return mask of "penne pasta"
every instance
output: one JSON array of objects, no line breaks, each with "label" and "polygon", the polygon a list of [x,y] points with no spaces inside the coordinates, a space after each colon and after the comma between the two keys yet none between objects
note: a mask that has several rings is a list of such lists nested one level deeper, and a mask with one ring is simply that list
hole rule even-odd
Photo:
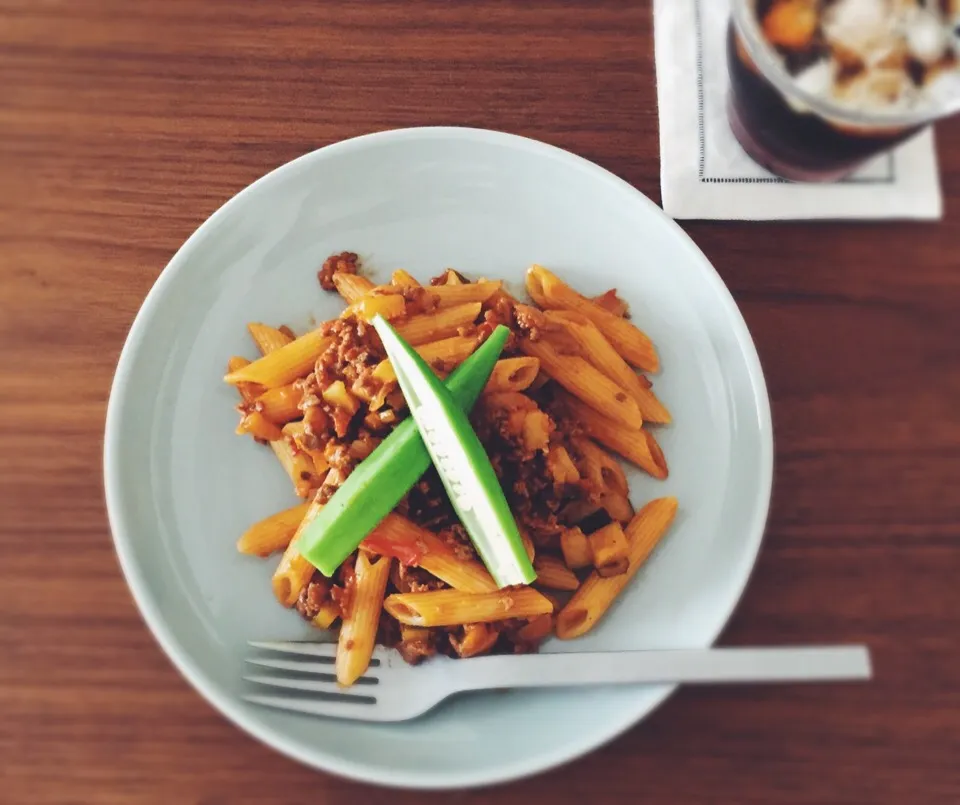
[{"label": "penne pasta", "polygon": [[355,582],[349,612],[344,613],[339,636],[335,664],[335,669],[338,685],[351,686],[368,668],[375,644],[377,631],[392,560],[386,557],[377,557],[372,561],[364,551],[359,551],[355,563]]},{"label": "penne pasta", "polygon": [[317,359],[331,343],[331,339],[318,330],[314,330],[269,353],[236,371],[228,373],[224,378],[227,382],[235,385],[240,382],[255,382],[269,389],[285,385],[305,376],[311,372]]},{"label": "penne pasta", "polygon": [[405,564],[419,566],[455,589],[470,593],[495,592],[497,586],[485,567],[477,560],[458,556],[454,549],[435,534],[414,524],[410,520],[391,512],[361,544],[364,549],[374,553],[395,557]]},{"label": "penne pasta", "polygon": [[481,281],[483,282],[470,283],[448,284],[429,287],[429,293],[438,299],[438,308],[443,309],[474,302],[485,302],[502,287],[502,282],[496,281]]},{"label": "penne pasta", "polygon": [[348,304],[353,304],[361,299],[375,287],[372,281],[365,277],[355,274],[351,274],[344,272],[336,272],[331,276],[337,291]]},{"label": "penne pasta", "polygon": [[280,440],[273,441],[269,443],[282,467],[293,482],[295,493],[302,498],[306,498],[317,484],[314,483],[316,478],[314,467],[311,457],[304,452],[294,447],[291,437],[286,437]]},{"label": "penne pasta", "polygon": [[530,386],[538,374],[540,367],[539,358],[527,356],[526,357],[508,358],[498,361],[493,369],[483,393],[516,392],[522,392]]},{"label": "penne pasta", "polygon": [[618,461],[589,438],[581,437],[576,437],[571,441],[580,459],[579,466],[582,476],[593,485],[595,491],[602,495],[615,493],[625,497],[629,494],[628,482],[622,467]]},{"label": "penne pasta", "polygon": [[391,279],[391,283],[395,286],[403,288],[410,288],[421,287],[420,284],[410,273],[403,269],[397,269],[392,274]]},{"label": "penne pasta", "polygon": [[548,321],[555,322],[567,328],[578,341],[584,357],[601,372],[626,391],[636,402],[644,422],[667,424],[671,422],[671,414],[650,389],[649,381],[639,375],[632,369],[591,320],[582,314],[565,310],[563,311],[547,311],[545,315]]},{"label": "penne pasta", "polygon": [[255,343],[262,354],[268,354],[290,343],[294,339],[281,330],[258,322],[252,322],[248,324],[248,330]]},{"label": "penne pasta", "polygon": [[629,321],[608,311],[601,306],[574,291],[551,272],[539,265],[532,265],[527,273],[526,284],[530,296],[543,308],[572,310],[587,316],[599,329],[623,357],[632,365],[643,370],[654,372],[659,371],[659,361],[655,347],[649,337]]},{"label": "penne pasta", "polygon": [[464,625],[464,635],[462,639],[457,641],[451,635],[451,643],[461,658],[468,658],[482,654],[492,649],[499,636],[498,630],[485,623],[470,623]]},{"label": "penne pasta", "polygon": [[[293,482],[296,494],[301,497],[306,497],[310,492],[315,480],[315,472],[313,463],[308,456],[297,450],[288,437],[268,442],[284,470]],[[235,386],[246,403],[251,404],[264,392],[262,387],[252,383],[240,382]],[[228,372],[238,371],[251,363],[247,359],[239,357],[232,357],[228,363]]]},{"label": "penne pasta", "polygon": [[396,325],[396,331],[405,341],[414,346],[458,335],[460,330],[473,324],[481,313],[481,302],[471,302],[428,313],[410,317],[407,321]]},{"label": "penne pasta", "polygon": [[[245,403],[250,404],[264,391],[263,387],[257,384],[248,382],[240,382],[235,386],[238,392]],[[238,371],[249,365],[251,361],[245,358],[238,356],[234,356],[229,359],[227,367],[229,373]]]},{"label": "penne pasta", "polygon": [[314,456],[304,449],[301,442],[304,426],[302,421],[287,423],[282,429],[284,437],[282,440],[272,441],[270,445],[284,469],[293,482],[297,494],[302,497],[309,495],[311,490],[320,486],[322,480],[321,475],[328,469],[323,454]]},{"label": "penne pasta", "polygon": [[545,614],[532,619],[518,631],[517,635],[520,640],[525,642],[538,643],[546,639],[553,632],[555,619],[553,614]]},{"label": "penne pasta", "polygon": [[529,560],[533,562],[535,558],[536,554],[535,546],[532,540],[526,530],[518,527],[519,532],[522,540],[525,552]]},{"label": "penne pasta", "polygon": [[432,633],[429,629],[404,625],[400,625],[401,642],[410,643],[417,641],[426,641],[430,640]]},{"label": "penne pasta", "polygon": [[303,396],[302,390],[293,384],[289,384],[267,390],[256,398],[253,409],[259,412],[272,423],[281,426],[293,420],[301,418],[303,414],[299,408],[299,404]]},{"label": "penne pasta", "polygon": [[[438,365],[444,368],[453,368],[461,363],[474,352],[477,346],[477,338],[469,336],[453,336],[418,346],[416,350],[428,363],[435,367]],[[389,360],[383,360],[374,368],[373,376],[382,383],[391,383],[396,381],[396,375]]]},{"label": "penne pasta", "polygon": [[611,289],[601,294],[591,298],[591,301],[609,312],[621,317],[625,317],[628,312],[628,306],[618,295],[616,289]]},{"label": "penne pasta", "polygon": [[593,554],[587,537],[579,527],[564,528],[561,533],[561,548],[565,564],[572,569],[577,569],[591,566],[593,562]]},{"label": "penne pasta", "polygon": [[404,316],[406,309],[406,303],[403,297],[397,293],[385,294],[370,293],[351,305],[343,312],[342,316],[355,315],[367,323],[371,322],[376,315],[380,315],[389,320],[400,318]]},{"label": "penne pasta", "polygon": [[305,514],[284,552],[280,562],[272,577],[273,592],[278,601],[285,607],[292,607],[314,574],[315,569],[299,552],[296,545],[298,538],[319,514],[323,507],[322,503],[315,499],[309,504]]},{"label": "penne pasta", "polygon": [[629,564],[629,548],[626,537],[622,528],[618,522],[612,522],[588,536],[593,556],[593,563],[596,568],[596,572],[602,577],[611,577],[627,572]]},{"label": "penne pasta", "polygon": [[312,625],[321,629],[329,629],[341,615],[339,606],[332,600],[328,598],[321,606],[318,612],[311,621]]},{"label": "penne pasta", "polygon": [[626,535],[629,546],[629,558],[627,572],[605,579],[596,572],[589,576],[557,616],[556,635],[562,639],[571,639],[582,635],[588,631],[601,619],[617,596],[646,561],[674,519],[677,509],[677,498],[667,497],[651,501],[640,510],[628,526]]},{"label": "penne pasta", "polygon": [[269,420],[261,413],[257,411],[253,411],[244,415],[236,430],[236,434],[249,434],[260,441],[269,442],[283,439],[283,433],[277,425]]},{"label": "penne pasta", "polygon": [[547,454],[547,469],[555,484],[574,484],[581,480],[581,474],[566,448],[561,445],[551,446]]},{"label": "penne pasta", "polygon": [[655,440],[647,429],[625,428],[619,423],[608,418],[571,396],[564,398],[569,409],[581,422],[591,437],[602,444],[630,461],[656,478],[663,479],[667,477],[668,471],[663,454]]},{"label": "penne pasta", "polygon": [[611,519],[623,523],[629,522],[635,514],[632,504],[627,496],[616,492],[611,492],[602,496],[600,502],[602,507],[607,513]]},{"label": "penne pasta", "polygon": [[542,554],[534,558],[534,568],[537,574],[536,584],[550,589],[572,591],[579,587],[579,580],[569,567],[559,558],[551,555]]},{"label": "penne pasta", "polygon": [[[482,593],[496,591],[497,587],[491,576],[479,561],[458,556],[454,549],[436,535],[416,525],[398,514],[390,513],[361,543],[361,549],[371,553],[398,559],[406,564],[417,565],[457,590],[467,593]],[[287,546],[273,581],[275,596],[286,606],[292,606],[313,574],[313,566],[300,555],[295,546],[296,536],[312,522],[322,509],[322,504],[315,501],[309,504],[303,519]]]},{"label": "penne pasta", "polygon": [[525,338],[520,341],[521,350],[540,359],[542,370],[570,393],[597,411],[628,427],[638,429],[642,426],[643,420],[636,402],[620,387],[583,358],[573,355],[560,355],[548,341],[535,341]]},{"label": "penne pasta", "polygon": [[477,594],[471,594],[456,590],[442,590],[429,592],[393,594],[386,598],[384,605],[387,612],[402,623],[417,626],[453,626],[471,623],[490,622],[516,618],[530,618],[553,612],[553,606],[549,599],[530,587],[518,587]]},{"label": "penne pasta", "polygon": [[264,557],[286,548],[306,514],[310,504],[302,503],[274,514],[252,525],[240,538],[237,543],[237,550],[242,553]]},{"label": "penne pasta", "polygon": [[[660,360],[650,339],[626,319],[627,305],[613,290],[592,299],[575,292],[548,270],[535,264],[527,272],[527,288],[541,308],[520,304],[497,279],[471,282],[452,269],[423,286],[407,269],[396,269],[385,286],[358,275],[355,253],[331,255],[318,275],[324,289],[335,288],[346,303],[342,316],[297,338],[290,329],[251,321],[247,327],[262,356],[258,360],[231,357],[225,379],[242,395],[240,431],[268,443],[304,501],[251,525],[236,542],[239,553],[261,556],[282,552],[271,580],[274,595],[284,607],[294,608],[315,628],[328,630],[340,623],[334,670],[339,684],[346,686],[363,679],[378,637],[412,663],[438,653],[469,658],[494,651],[531,651],[552,633],[566,640],[592,629],[653,550],[676,514],[675,498],[655,499],[634,515],[621,458],[632,461],[657,479],[667,477],[667,465],[655,436],[644,426],[669,423],[672,417],[639,370],[656,372]],[[513,335],[487,379],[471,417],[510,500],[525,552],[537,575],[534,583],[501,589],[468,543],[433,474],[427,474],[405,500],[365,535],[343,567],[323,566],[340,580],[330,595],[332,581],[299,553],[298,544],[317,519],[326,500],[406,416],[407,406],[390,361],[369,362],[379,348],[366,325],[377,316],[387,318],[442,379],[471,355],[489,331],[502,322]],[[369,486],[370,497],[384,494],[392,476],[387,464]]]},{"label": "penne pasta", "polygon": [[648,449],[659,474],[653,474],[660,479],[668,477],[668,469],[665,457],[660,446],[652,432],[645,428],[642,432]]}]

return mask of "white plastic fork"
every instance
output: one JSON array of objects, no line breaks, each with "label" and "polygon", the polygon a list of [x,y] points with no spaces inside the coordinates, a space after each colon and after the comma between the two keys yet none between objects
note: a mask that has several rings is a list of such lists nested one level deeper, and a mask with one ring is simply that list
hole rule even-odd
[{"label": "white plastic fork", "polygon": [[408,665],[396,651],[377,647],[368,670],[351,689],[337,686],[334,671],[336,643],[292,642],[250,642],[251,647],[272,654],[294,655],[294,659],[260,655],[247,661],[285,674],[248,674],[246,681],[287,691],[287,695],[250,694],[243,698],[256,704],[313,715],[379,722],[403,721],[421,715],[454,693],[487,689],[650,683],[754,683],[865,680],[872,676],[869,653],[865,646],[781,648],[735,648],[490,656],[457,661],[438,656],[416,667]]}]

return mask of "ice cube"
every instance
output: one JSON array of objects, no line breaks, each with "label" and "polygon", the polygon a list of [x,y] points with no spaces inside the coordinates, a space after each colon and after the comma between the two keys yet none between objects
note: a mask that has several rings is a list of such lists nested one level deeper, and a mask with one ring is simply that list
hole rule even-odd
[{"label": "ice cube", "polygon": [[834,64],[828,59],[822,59],[800,71],[795,77],[795,83],[798,88],[809,94],[817,96],[828,96],[831,90],[834,78]]},{"label": "ice cube", "polygon": [[908,51],[915,58],[925,64],[932,64],[940,60],[946,52],[950,44],[948,30],[936,15],[929,11],[917,9],[914,13],[906,15],[904,23],[904,34]]},{"label": "ice cube", "polygon": [[872,63],[888,54],[896,45],[896,16],[889,0],[838,0],[824,11],[821,27],[828,44],[840,47],[857,55],[866,63]]}]

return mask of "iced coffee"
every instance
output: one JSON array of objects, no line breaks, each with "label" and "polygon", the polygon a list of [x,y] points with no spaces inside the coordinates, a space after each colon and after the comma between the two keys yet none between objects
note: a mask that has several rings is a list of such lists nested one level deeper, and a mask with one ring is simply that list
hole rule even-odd
[{"label": "iced coffee", "polygon": [[903,141],[934,120],[960,110],[960,0],[734,0],[734,17],[728,35],[728,59],[731,76],[731,91],[728,103],[729,120],[738,140],[756,161],[778,175],[801,181],[832,181],[849,173],[870,157]]}]

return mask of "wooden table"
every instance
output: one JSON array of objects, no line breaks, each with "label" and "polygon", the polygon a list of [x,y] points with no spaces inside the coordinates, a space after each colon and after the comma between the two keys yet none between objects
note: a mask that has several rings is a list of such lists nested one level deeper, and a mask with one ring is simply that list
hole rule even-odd
[{"label": "wooden table", "polygon": [[[313,148],[368,131],[426,124],[465,124],[513,131],[554,143],[598,162],[658,199],[658,145],[649,2],[422,2],[0,0],[0,340],[5,358],[0,383],[0,797],[3,803],[340,803],[386,795],[299,767],[234,729],[188,687],[157,648],[132,603],[113,555],[101,492],[101,437],[109,384],[124,336],[142,299],[175,249],[221,203],[266,171]],[[682,691],[632,732],[580,762],[525,783],[453,797],[462,803],[595,802],[750,805],[958,803],[960,793],[960,119],[939,129],[947,216],[941,223],[685,224],[735,294],[760,349],[772,397],[777,437],[775,494],[768,534],[754,577],[722,642],[729,644],[866,640],[875,652],[876,680],[872,685]],[[419,794],[390,795],[394,804],[423,802]]]}]

